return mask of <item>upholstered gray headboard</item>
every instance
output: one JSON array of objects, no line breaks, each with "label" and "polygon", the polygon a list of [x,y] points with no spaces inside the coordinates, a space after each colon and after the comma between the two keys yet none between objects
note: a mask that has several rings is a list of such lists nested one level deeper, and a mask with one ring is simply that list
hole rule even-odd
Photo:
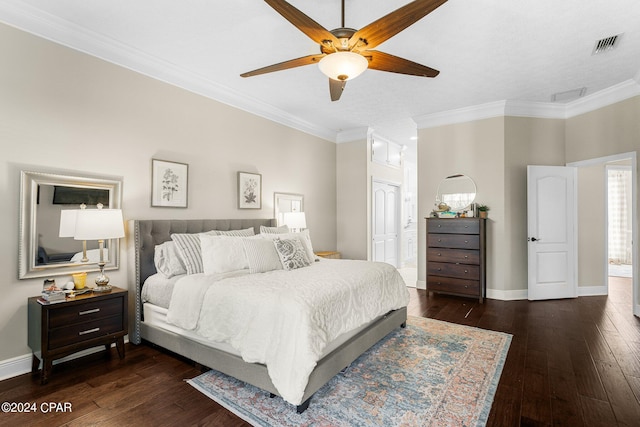
[{"label": "upholstered gray headboard", "polygon": [[237,230],[253,227],[257,235],[260,231],[260,226],[276,226],[276,219],[206,219],[198,220],[131,220],[128,224],[128,244],[129,266],[128,277],[130,286],[135,290],[134,295],[129,295],[130,314],[135,314],[129,328],[129,340],[135,344],[140,344],[140,323],[142,314],[141,305],[141,291],[142,285],[147,278],[156,272],[154,261],[155,246],[171,239],[171,233],[196,233],[214,230]]}]

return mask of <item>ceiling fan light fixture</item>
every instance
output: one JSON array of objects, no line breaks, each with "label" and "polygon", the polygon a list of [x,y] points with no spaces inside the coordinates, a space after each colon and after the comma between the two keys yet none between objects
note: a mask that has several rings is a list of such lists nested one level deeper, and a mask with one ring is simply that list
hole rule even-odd
[{"label": "ceiling fan light fixture", "polygon": [[319,68],[321,72],[331,79],[343,81],[352,79],[358,76],[368,68],[368,60],[363,56],[356,53],[345,51],[341,51],[329,54],[322,58],[319,63]]}]

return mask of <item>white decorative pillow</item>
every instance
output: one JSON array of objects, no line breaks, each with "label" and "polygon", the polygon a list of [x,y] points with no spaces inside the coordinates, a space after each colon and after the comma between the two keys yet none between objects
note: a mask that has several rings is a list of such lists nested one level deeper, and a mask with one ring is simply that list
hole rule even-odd
[{"label": "white decorative pillow", "polygon": [[270,239],[299,239],[303,246],[305,250],[307,257],[310,262],[314,262],[317,258],[313,250],[313,249],[310,237],[309,231],[308,229],[297,233],[273,234],[260,234],[263,238]]},{"label": "white decorative pillow", "polygon": [[273,241],[273,243],[279,256],[282,266],[286,270],[292,270],[304,267],[309,266],[311,263],[307,257],[306,252],[300,240],[296,238],[290,239],[277,239]]},{"label": "white decorative pillow", "polygon": [[155,246],[154,257],[154,262],[157,272],[168,278],[170,278],[174,276],[186,274],[187,271],[174,241],[167,241],[163,243]]},{"label": "white decorative pillow", "polygon": [[208,274],[217,274],[246,269],[250,268],[245,253],[242,237],[228,236],[221,235],[217,236],[206,235],[202,234],[200,237],[202,253],[203,273]]},{"label": "white decorative pillow", "polygon": [[278,227],[274,227],[260,226],[260,233],[263,234],[280,234],[289,233],[290,231],[289,227],[286,224]]},{"label": "white decorative pillow", "polygon": [[202,254],[201,250],[200,235],[213,235],[217,236],[221,235],[230,236],[252,236],[256,234],[254,230],[252,227],[240,230],[229,230],[225,231],[217,230],[213,230],[202,233],[176,233],[171,235],[172,240],[176,242],[178,252],[186,268],[187,274],[194,274],[203,272]]},{"label": "white decorative pillow", "polygon": [[252,239],[247,238],[242,239],[249,266],[249,273],[260,273],[275,270],[282,269],[282,265],[276,249],[272,241],[265,239]]},{"label": "white decorative pillow", "polygon": [[253,227],[250,227],[250,228],[238,230],[230,230],[224,231],[218,230],[214,230],[209,233],[216,235],[228,236],[247,237],[255,235],[255,231]]}]

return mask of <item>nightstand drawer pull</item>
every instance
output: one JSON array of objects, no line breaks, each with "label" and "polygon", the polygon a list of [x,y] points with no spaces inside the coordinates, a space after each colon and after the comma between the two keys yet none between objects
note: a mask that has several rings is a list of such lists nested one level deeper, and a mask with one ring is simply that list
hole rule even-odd
[{"label": "nightstand drawer pull", "polygon": [[79,312],[78,314],[80,315],[84,315],[89,314],[100,312],[100,308],[96,308],[94,309],[88,310]]},{"label": "nightstand drawer pull", "polygon": [[81,331],[77,334],[81,336],[82,335],[88,334],[96,332],[97,332],[101,329],[98,327],[84,331]]}]

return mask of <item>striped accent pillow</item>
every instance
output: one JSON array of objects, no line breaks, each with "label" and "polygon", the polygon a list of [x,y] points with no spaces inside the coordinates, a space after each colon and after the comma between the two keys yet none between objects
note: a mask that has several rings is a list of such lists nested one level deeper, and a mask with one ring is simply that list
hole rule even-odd
[{"label": "striped accent pillow", "polygon": [[241,230],[230,230],[226,231],[214,230],[203,233],[175,233],[171,235],[172,240],[176,242],[176,246],[179,253],[186,268],[187,274],[203,273],[204,269],[202,259],[202,253],[200,239],[200,234],[211,235],[220,235],[246,237],[251,236],[255,234],[253,227]]},{"label": "striped accent pillow", "polygon": [[280,234],[289,233],[290,231],[289,227],[286,224],[278,227],[274,227],[260,226],[260,234]]},{"label": "striped accent pillow", "polygon": [[282,264],[272,240],[262,239],[243,239],[243,243],[249,266],[249,271],[251,274],[256,273],[261,273],[269,271],[282,269]]}]

